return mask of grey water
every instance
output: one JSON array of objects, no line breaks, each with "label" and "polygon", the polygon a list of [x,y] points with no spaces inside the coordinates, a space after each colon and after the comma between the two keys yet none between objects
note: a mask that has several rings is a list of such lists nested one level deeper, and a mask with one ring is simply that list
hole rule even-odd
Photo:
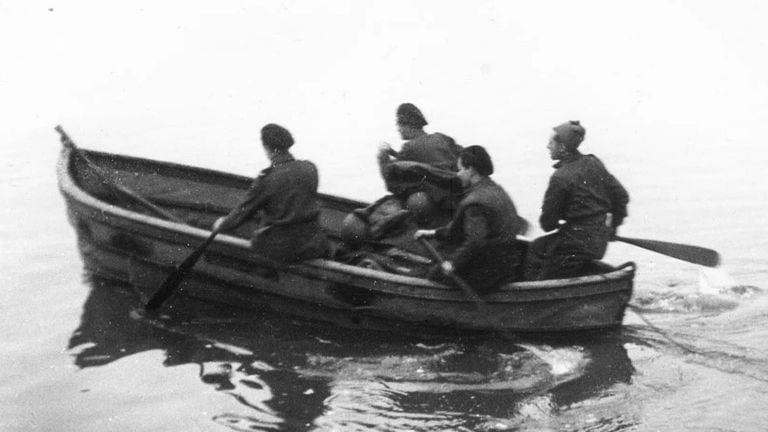
[{"label": "grey water", "polygon": [[[541,2],[536,5],[501,2],[229,2],[225,4],[134,2],[118,5],[78,1],[57,4],[0,2],[0,47],[5,55],[0,82],[2,125],[0,206],[0,292],[0,431],[365,431],[762,431],[768,427],[768,223],[765,137],[768,132],[768,66],[762,52],[764,6],[760,3],[652,2],[632,6],[598,2]],[[588,128],[583,151],[597,154],[631,192],[630,214],[621,235],[711,247],[723,256],[720,268],[705,268],[619,243],[611,243],[606,262],[638,264],[634,297],[621,330],[543,341],[501,335],[443,338],[354,330],[264,311],[250,312],[193,304],[152,320],[136,313],[137,300],[131,288],[84,273],[73,228],[69,226],[54,175],[59,146],[53,127],[60,123],[82,147],[254,175],[267,164],[258,142],[258,128],[271,121],[286,125],[296,136],[295,154],[318,164],[323,192],[371,201],[384,194],[374,158],[380,140],[399,146],[394,125],[394,109],[405,100],[419,105],[430,122],[426,129],[450,134],[462,145],[485,145],[497,166],[493,177],[509,191],[522,215],[534,223],[552,166],[545,148],[551,126],[577,118]]]}]

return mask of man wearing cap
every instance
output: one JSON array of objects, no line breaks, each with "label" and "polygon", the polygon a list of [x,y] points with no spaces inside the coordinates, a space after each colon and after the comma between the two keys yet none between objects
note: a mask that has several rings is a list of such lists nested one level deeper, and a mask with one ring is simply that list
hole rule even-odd
[{"label": "man wearing cap", "polygon": [[462,187],[456,175],[456,164],[458,153],[461,149],[449,136],[439,133],[427,134],[423,129],[428,123],[420,110],[413,103],[403,103],[397,108],[396,119],[398,130],[404,142],[399,153],[386,143],[381,144],[377,157],[381,174],[390,193],[367,207],[355,210],[346,217],[342,223],[341,236],[345,243],[355,249],[361,246],[365,241],[386,238],[399,243],[398,237],[405,242],[402,246],[412,243],[410,232],[414,225],[430,228],[449,221]]},{"label": "man wearing cap", "polygon": [[403,103],[397,108],[396,115],[398,130],[404,142],[399,152],[392,149],[389,144],[383,143],[379,150],[378,159],[381,171],[389,190],[400,198],[408,208],[416,213],[429,213],[430,209],[435,207],[452,208],[451,200],[456,198],[452,187],[460,188],[455,176],[458,153],[461,149],[450,136],[440,133],[427,134],[423,129],[428,123],[421,111],[413,103]]},{"label": "man wearing cap", "polygon": [[608,241],[614,237],[617,229],[627,215],[628,193],[618,180],[609,173],[601,161],[593,155],[584,155],[577,149],[585,137],[585,130],[578,121],[570,121],[554,127],[547,146],[551,159],[559,161],[554,165],[555,171],[550,179],[543,201],[540,225],[544,231],[558,231],[537,239],[531,244],[527,260],[526,278],[536,280],[578,276],[588,272],[592,260],[601,259],[605,254]]},{"label": "man wearing cap", "polygon": [[460,153],[458,163],[458,176],[464,188],[464,193],[451,222],[447,225],[434,230],[417,230],[413,238],[435,238],[452,250],[445,262],[434,268],[428,277],[443,282],[450,281],[445,276],[454,273],[482,295],[499,287],[504,282],[518,278],[522,260],[522,254],[515,237],[522,227],[522,220],[517,214],[515,206],[506,191],[489,177],[494,171],[492,161],[486,150],[480,146],[473,145],[466,148]]},{"label": "man wearing cap", "polygon": [[396,111],[396,119],[398,130],[403,140],[406,140],[399,152],[394,151],[387,143],[382,144],[381,152],[398,160],[421,162],[439,168],[452,171],[456,170],[456,159],[458,155],[458,149],[451,138],[441,133],[427,134],[423,129],[428,123],[421,111],[413,103],[402,103]]},{"label": "man wearing cap", "polygon": [[269,259],[280,262],[288,262],[327,256],[328,248],[327,239],[321,230],[319,219],[320,210],[317,200],[318,176],[317,168],[312,162],[294,159],[289,149],[294,143],[291,133],[280,125],[268,124],[261,129],[261,139],[265,153],[271,162],[271,166],[263,170],[253,181],[242,204],[235,208],[227,215],[217,220],[212,228],[223,231],[235,229],[248,221],[255,221],[258,227],[252,234],[251,245],[257,254]]}]

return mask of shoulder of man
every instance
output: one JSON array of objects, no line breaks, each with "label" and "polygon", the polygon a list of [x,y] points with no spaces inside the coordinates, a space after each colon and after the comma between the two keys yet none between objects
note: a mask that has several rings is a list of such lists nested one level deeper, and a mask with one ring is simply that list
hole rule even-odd
[{"label": "shoulder of man", "polygon": [[293,159],[268,167],[273,170],[284,168],[293,169],[297,167],[305,167],[310,166],[314,167],[316,165],[312,161],[301,159]]},{"label": "shoulder of man", "polygon": [[598,164],[604,168],[605,166],[601,159],[599,159],[596,155],[592,154],[586,154],[588,155],[584,155],[585,159]]},{"label": "shoulder of man", "polygon": [[600,159],[594,154],[586,154],[583,156],[588,157],[594,159],[598,161],[600,161]]},{"label": "shoulder of man", "polygon": [[606,173],[610,174],[609,170],[608,169],[604,163],[596,156],[592,154],[588,154],[590,155],[586,155],[586,156],[590,162],[598,167],[598,169]]},{"label": "shoulder of man", "polygon": [[252,180],[250,187],[250,191],[253,193],[263,188],[266,183],[268,183],[268,179],[270,175],[273,171],[273,167],[270,166],[261,170],[257,176]]},{"label": "shoulder of man", "polygon": [[570,164],[565,165],[560,165],[556,167],[549,180],[549,184],[548,189],[566,189],[573,185],[579,175],[577,169]]},{"label": "shoulder of man", "polygon": [[254,178],[254,182],[256,182],[262,180],[267,177],[274,171],[274,167],[270,166],[261,170],[258,175]]},{"label": "shoulder of man", "polygon": [[463,147],[456,143],[455,139],[450,136],[440,132],[436,132],[432,134],[432,135],[446,142],[450,147],[456,151],[456,153],[460,152],[463,148]]},{"label": "shoulder of man", "polygon": [[461,200],[462,204],[467,206],[474,205],[487,205],[493,203],[501,195],[506,194],[506,192],[502,189],[496,183],[489,179],[488,180],[475,186],[466,193]]},{"label": "shoulder of man", "polygon": [[439,132],[435,132],[431,134],[431,136],[439,138],[448,142],[452,144],[455,144],[455,140],[450,136],[446,134]]},{"label": "shoulder of man", "polygon": [[554,165],[555,169],[553,176],[564,177],[568,177],[582,171],[587,167],[591,165],[596,165],[603,166],[602,162],[597,157],[592,154],[585,154],[568,161],[561,161]]},{"label": "shoulder of man", "polygon": [[297,160],[295,161],[298,165],[312,170],[317,171],[317,167],[315,163],[309,160]]},{"label": "shoulder of man", "polygon": [[318,176],[318,171],[317,166],[312,162],[308,160],[299,160],[297,159],[285,164],[284,163],[282,172],[286,173],[286,175],[297,175],[304,176],[302,175]]}]

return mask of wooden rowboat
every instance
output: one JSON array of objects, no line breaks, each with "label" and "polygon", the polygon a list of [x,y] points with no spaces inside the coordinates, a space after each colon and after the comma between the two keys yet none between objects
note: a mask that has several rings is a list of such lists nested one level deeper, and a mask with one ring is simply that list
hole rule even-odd
[{"label": "wooden rowboat", "polygon": [[[304,317],[330,320],[347,325],[394,330],[419,327],[443,329],[548,333],[619,327],[632,294],[635,265],[629,263],[616,267],[596,262],[598,271],[591,275],[568,279],[506,283],[499,291],[484,297],[480,306],[459,289],[435,283],[423,278],[331,259],[318,259],[278,267],[251,252],[248,238],[249,226],[234,233],[219,235],[184,281],[180,290],[185,299],[194,299],[253,309],[268,307]],[[211,223],[240,202],[251,181],[245,177],[201,168],[63,146],[58,165],[59,186],[65,200],[70,221],[76,231],[85,269],[97,275],[131,283],[146,297],[151,296],[169,272],[209,236]],[[321,223],[333,242],[338,244],[341,221],[350,211],[368,204],[321,193]],[[407,268],[407,263],[429,262],[426,251],[381,245],[381,254]],[[165,215],[150,214],[144,206],[117,193],[112,185],[131,191],[162,209]]]}]

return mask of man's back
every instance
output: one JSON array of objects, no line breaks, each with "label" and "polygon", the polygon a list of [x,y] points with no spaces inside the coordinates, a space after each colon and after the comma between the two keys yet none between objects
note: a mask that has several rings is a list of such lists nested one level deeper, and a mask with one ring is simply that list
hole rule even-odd
[{"label": "man's back", "polygon": [[455,144],[445,135],[438,133],[432,134],[425,134],[410,140],[403,144],[401,150],[397,155],[397,160],[419,162],[450,171],[456,171],[457,154]]},{"label": "man's back", "polygon": [[627,192],[614,176],[610,174],[600,160],[592,155],[583,155],[579,153],[572,158],[563,160],[556,165],[556,170],[551,179],[545,197],[540,220],[543,229],[548,231],[557,228],[560,219],[574,222],[582,219],[612,213],[615,218],[623,219],[626,215],[626,207],[629,200]]},{"label": "man's back", "polygon": [[511,198],[504,189],[488,177],[469,189],[462,200],[456,213],[460,215],[469,206],[479,206],[487,222],[488,238],[505,242],[514,242],[517,234],[520,230],[520,219],[517,213],[516,208]]},{"label": "man's back", "polygon": [[273,165],[269,170],[268,174],[260,180],[264,183],[258,193],[263,203],[263,223],[270,225],[276,224],[278,225],[307,222],[315,219],[319,212],[317,200],[318,174],[316,166],[312,162],[290,158],[289,160],[281,161]]}]

